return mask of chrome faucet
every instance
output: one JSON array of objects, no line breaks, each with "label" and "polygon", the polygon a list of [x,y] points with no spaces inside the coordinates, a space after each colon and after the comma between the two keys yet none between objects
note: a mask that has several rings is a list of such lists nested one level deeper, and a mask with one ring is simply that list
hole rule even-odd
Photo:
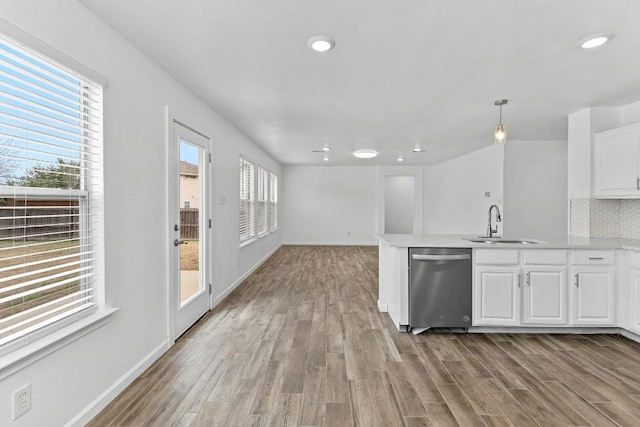
[{"label": "chrome faucet", "polygon": [[496,222],[501,222],[501,215],[500,210],[498,206],[494,204],[489,209],[488,218],[487,237],[492,238],[494,233],[495,233],[499,232],[498,231],[497,223],[495,227],[496,228],[492,228],[492,219],[491,214],[494,207],[496,210]]}]

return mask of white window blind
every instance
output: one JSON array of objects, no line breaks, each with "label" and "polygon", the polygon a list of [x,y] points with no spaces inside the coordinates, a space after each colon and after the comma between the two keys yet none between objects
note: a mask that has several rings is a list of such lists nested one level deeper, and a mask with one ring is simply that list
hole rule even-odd
[{"label": "white window blind", "polygon": [[269,176],[269,225],[269,230],[273,230],[278,227],[277,208],[278,199],[277,186],[277,175],[270,173]]},{"label": "white window blind", "polygon": [[245,243],[255,238],[255,186],[254,165],[245,159],[240,158],[240,221],[240,244]]},{"label": "white window blind", "polygon": [[258,165],[257,172],[257,223],[258,235],[263,235],[267,233],[268,229],[268,220],[267,216],[268,212],[268,204],[269,200],[268,197],[269,175],[267,171]]},{"label": "white window blind", "polygon": [[92,312],[95,307],[96,270],[101,209],[100,200],[102,176],[102,87],[86,80],[72,71],[38,54],[0,37],[0,354],[4,345],[13,346],[28,334],[49,330]]}]

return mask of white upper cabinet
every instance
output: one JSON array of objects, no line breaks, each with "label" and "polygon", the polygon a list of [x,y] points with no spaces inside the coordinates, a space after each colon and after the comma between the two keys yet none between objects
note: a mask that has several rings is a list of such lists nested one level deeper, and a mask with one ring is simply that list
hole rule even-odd
[{"label": "white upper cabinet", "polygon": [[600,198],[640,198],[640,124],[637,124],[594,134],[594,146],[593,195]]}]

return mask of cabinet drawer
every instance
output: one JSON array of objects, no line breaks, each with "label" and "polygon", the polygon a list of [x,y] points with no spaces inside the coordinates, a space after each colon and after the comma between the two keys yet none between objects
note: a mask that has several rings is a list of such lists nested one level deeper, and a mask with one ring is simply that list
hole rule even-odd
[{"label": "cabinet drawer", "polygon": [[523,251],[523,264],[530,265],[565,265],[567,262],[567,250],[539,249],[541,250],[527,250]]},{"label": "cabinet drawer", "polygon": [[572,251],[571,256],[571,264],[584,264],[588,265],[609,264],[614,264],[614,251],[585,250],[583,251]]},{"label": "cabinet drawer", "polygon": [[636,268],[640,268],[640,252],[631,251],[630,254],[630,266]]},{"label": "cabinet drawer", "polygon": [[475,251],[475,263],[478,264],[507,265],[514,265],[519,264],[519,250],[507,249],[502,250],[498,249],[493,250],[491,249],[480,249]]}]

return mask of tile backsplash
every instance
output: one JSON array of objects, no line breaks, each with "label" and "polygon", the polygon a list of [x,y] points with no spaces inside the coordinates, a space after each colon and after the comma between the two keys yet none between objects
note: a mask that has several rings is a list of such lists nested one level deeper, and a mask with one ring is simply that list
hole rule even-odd
[{"label": "tile backsplash", "polygon": [[640,239],[640,199],[572,199],[570,205],[570,231],[572,235],[587,237],[618,237]]}]

